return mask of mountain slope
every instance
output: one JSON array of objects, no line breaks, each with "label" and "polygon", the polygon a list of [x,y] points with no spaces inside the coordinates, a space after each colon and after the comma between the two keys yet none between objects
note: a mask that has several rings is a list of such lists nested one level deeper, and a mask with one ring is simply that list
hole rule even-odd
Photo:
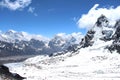
[{"label": "mountain slope", "polygon": [[[119,29],[120,25],[119,21],[116,21],[116,24],[112,26],[110,24],[108,19],[103,15],[101,15],[98,19],[94,26],[90,29],[75,50],[67,52],[57,56],[38,56],[31,58],[30,58],[23,62],[19,63],[6,64],[6,66],[8,66],[10,68],[11,72],[15,72],[27,78],[26,80],[119,80],[120,78],[120,65],[119,44]],[[112,51],[112,55],[111,53]]]},{"label": "mountain slope", "polygon": [[110,54],[109,52],[104,50],[99,47],[97,48],[87,48],[79,50],[78,54],[77,54],[73,56],[73,53],[68,53],[64,55],[61,55],[53,57],[43,56],[39,56],[32,58],[29,59],[24,62],[20,63],[7,64],[6,66],[7,66],[10,68],[11,72],[15,72],[19,74],[24,77],[28,77],[27,78],[26,80],[61,80],[104,80],[119,80],[120,75],[120,66],[119,68],[120,55],[115,53],[114,54]]}]

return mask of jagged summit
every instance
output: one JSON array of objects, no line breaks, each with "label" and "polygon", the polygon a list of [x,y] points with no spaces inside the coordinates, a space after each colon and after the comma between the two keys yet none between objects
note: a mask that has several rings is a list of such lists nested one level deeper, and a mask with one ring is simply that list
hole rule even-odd
[{"label": "jagged summit", "polygon": [[99,27],[105,26],[106,28],[108,26],[109,22],[106,16],[102,14],[97,20],[96,24],[95,25]]},{"label": "jagged summit", "polygon": [[110,23],[110,22],[107,17],[104,17],[106,16],[102,14],[97,20],[95,24],[87,33],[80,43],[80,44],[82,48],[91,46],[103,44],[107,42],[112,42],[108,45],[104,45],[106,46],[103,48],[109,49],[111,53],[112,52],[115,50],[119,53],[120,53],[120,20],[116,21],[115,25],[111,26]]},{"label": "jagged summit", "polygon": [[[87,33],[80,43],[81,46],[84,47],[92,46],[97,40],[101,39],[105,39],[106,38],[107,40],[108,35],[106,34],[112,31],[108,30],[111,29],[107,26],[109,26],[109,22],[107,18],[103,15],[101,15],[97,20],[95,24]],[[109,34],[109,36],[110,36],[110,35]],[[106,36],[107,36],[107,37],[106,37]]]}]

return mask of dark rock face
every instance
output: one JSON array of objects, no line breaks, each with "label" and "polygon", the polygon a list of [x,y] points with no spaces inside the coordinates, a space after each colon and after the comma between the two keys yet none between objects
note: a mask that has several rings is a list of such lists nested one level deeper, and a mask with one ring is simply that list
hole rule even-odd
[{"label": "dark rock face", "polygon": [[11,73],[9,70],[9,68],[3,65],[0,65],[0,77],[4,80],[21,80],[25,79],[25,77],[21,77],[19,74],[15,73]]},{"label": "dark rock face", "polygon": [[120,20],[118,20],[115,25],[116,30],[114,35],[115,37],[115,39],[119,39],[120,37]]},{"label": "dark rock face", "polygon": [[113,33],[113,31],[111,30],[107,31],[109,30],[104,30],[103,29],[102,34],[105,36],[100,39],[106,41],[112,40],[111,39],[111,37]]},{"label": "dark rock face", "polygon": [[89,30],[84,38],[81,40],[80,45],[84,48],[89,46],[93,46],[91,45],[95,42],[90,41],[93,39],[95,32],[96,31]]},{"label": "dark rock face", "polygon": [[[104,25],[104,26],[108,26],[109,22],[107,19],[103,14],[97,20],[96,24],[98,27],[102,27]],[[104,24],[105,24],[105,25]]]},{"label": "dark rock face", "polygon": [[[19,49],[14,47],[12,43],[8,43],[6,42],[0,41],[0,56],[2,57],[6,56],[13,55],[21,54],[21,50]],[[8,55],[8,53],[9,53],[9,54]]]},{"label": "dark rock face", "polygon": [[115,50],[117,50],[118,53],[120,53],[120,20],[118,20],[115,25],[114,28],[115,26],[116,30],[113,36],[112,37],[113,42],[111,46],[107,48],[111,51],[111,52]]},{"label": "dark rock face", "polygon": [[43,48],[45,45],[46,44],[42,41],[37,40],[33,39],[32,40],[31,38],[30,43],[29,45],[34,48]]},{"label": "dark rock face", "polygon": [[37,40],[33,39],[29,40],[31,41],[22,41],[16,40],[16,42],[15,43],[11,43],[3,41],[0,41],[0,57],[12,56],[16,56],[19,55],[17,56],[22,55],[32,55],[36,54],[34,55],[41,54],[45,54],[45,51],[47,48],[43,51],[43,50],[45,47],[45,43],[42,41]]}]

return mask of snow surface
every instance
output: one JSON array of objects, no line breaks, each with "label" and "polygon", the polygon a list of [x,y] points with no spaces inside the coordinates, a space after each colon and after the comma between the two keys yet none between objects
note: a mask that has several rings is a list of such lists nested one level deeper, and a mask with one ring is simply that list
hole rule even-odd
[{"label": "snow surface", "polygon": [[11,72],[20,74],[22,76],[28,78],[24,80],[120,80],[120,55],[116,52],[115,52],[111,54],[108,50],[104,49],[105,47],[105,45],[109,45],[113,42],[111,41],[109,41],[102,44],[96,45],[95,44],[91,47],[81,49],[76,52],[69,52],[63,55],[56,56],[52,57],[44,56],[38,56],[31,58],[30,58],[25,61],[20,63],[16,63],[6,64],[5,65],[9,67]]},{"label": "snow surface", "polygon": [[[115,51],[112,53],[105,48],[113,43],[113,40],[108,41],[102,40],[101,39],[105,37],[111,38],[111,36],[115,33],[115,29],[114,28],[109,26],[105,17],[103,16],[102,16],[99,21],[103,21],[99,27],[97,24],[97,23],[93,26],[92,31],[96,31],[95,32],[93,39],[90,41],[94,42],[93,45],[86,48],[82,48],[76,51],[77,52],[72,51],[67,53],[64,53],[61,55],[49,57],[50,56],[38,56],[31,58],[30,58],[23,62],[19,63],[16,63],[4,64],[9,67],[11,72],[20,74],[21,76],[26,77],[26,80],[120,80],[120,54],[119,54]],[[55,46],[60,45],[67,44],[72,44],[72,42],[79,42],[79,38],[74,39],[74,35],[76,37],[78,37],[76,33],[75,34],[67,35],[63,33],[61,33],[56,35],[55,35],[53,39],[50,41],[53,43],[55,43]],[[107,32],[105,33],[103,35],[103,32]],[[60,47],[62,47],[61,45]],[[71,40],[68,40],[69,39]]]}]

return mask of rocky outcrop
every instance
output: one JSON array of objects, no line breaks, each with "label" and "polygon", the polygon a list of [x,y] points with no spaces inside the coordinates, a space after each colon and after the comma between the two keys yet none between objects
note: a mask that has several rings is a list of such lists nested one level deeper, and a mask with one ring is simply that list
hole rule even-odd
[{"label": "rocky outcrop", "polygon": [[89,30],[86,35],[81,41],[80,44],[82,48],[88,47],[89,46],[93,46],[91,45],[95,42],[91,41],[93,39],[95,32],[96,31],[90,30]]},{"label": "rocky outcrop", "polygon": [[118,20],[115,25],[114,28],[115,26],[116,30],[113,36],[112,37],[113,42],[111,46],[110,46],[107,48],[111,51],[109,52],[112,52],[116,50],[119,54],[120,52],[120,20]]},{"label": "rocky outcrop", "polygon": [[11,73],[9,70],[9,68],[3,65],[0,65],[0,79],[3,80],[22,80],[26,78],[24,77],[23,77],[16,73]]}]

